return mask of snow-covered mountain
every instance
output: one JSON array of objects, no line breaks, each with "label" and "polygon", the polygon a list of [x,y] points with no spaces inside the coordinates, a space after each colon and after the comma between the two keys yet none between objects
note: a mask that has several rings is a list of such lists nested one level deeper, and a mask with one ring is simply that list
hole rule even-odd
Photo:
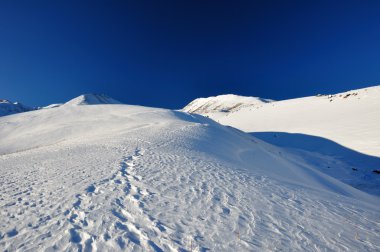
[{"label": "snow-covered mountain", "polygon": [[250,107],[259,106],[262,104],[272,102],[273,100],[259,98],[257,97],[247,97],[230,94],[226,95],[221,95],[213,97],[204,98],[200,98],[196,99],[187,105],[183,110],[190,113],[195,113],[205,115],[212,114],[214,118],[218,115],[222,117],[228,114],[241,109],[245,107]]},{"label": "snow-covered mountain", "polygon": [[65,103],[64,105],[89,105],[108,104],[122,104],[122,103],[104,94],[83,94]]},{"label": "snow-covered mountain", "polygon": [[326,251],[377,251],[380,247],[379,198],[356,189],[323,173],[311,162],[235,129],[223,126],[205,117],[170,110],[118,104],[75,106],[82,103],[73,102],[67,105],[0,118],[0,250],[7,251],[247,251],[304,251],[312,249]]},{"label": "snow-covered mountain", "polygon": [[[373,155],[380,156],[380,113],[380,86],[373,87],[350,91],[332,95],[320,95],[302,98],[279,101],[251,103],[243,100],[260,100],[260,98],[253,97],[227,96],[232,99],[226,101],[225,96],[196,99],[184,108],[183,111],[191,113],[195,113],[207,116],[225,125],[229,125],[247,132],[279,132],[298,133],[305,134],[327,138],[345,146],[369,155]],[[220,107],[223,108],[225,102],[226,106],[232,104],[241,104],[239,108],[221,113]],[[210,100],[219,105],[209,110],[202,110],[203,107],[208,105]]]},{"label": "snow-covered mountain", "polygon": [[0,116],[4,116],[18,113],[30,111],[34,110],[34,108],[29,107],[17,102],[12,102],[8,100],[2,99],[0,99]]},{"label": "snow-covered mountain", "polygon": [[[213,119],[222,124],[235,127],[263,140],[282,148],[288,153],[302,158],[315,165],[319,170],[344,182],[371,193],[380,195],[380,177],[376,172],[380,167],[380,86],[350,91],[333,95],[317,95],[317,96],[255,104],[243,103],[243,99],[239,97],[233,101],[226,102],[227,106],[232,103],[241,103],[240,107],[231,111],[220,112],[219,107],[223,107],[225,100],[224,96],[197,99],[182,110],[187,112],[198,113]],[[207,106],[209,99],[220,106],[206,111],[201,108]],[[228,96],[233,100],[233,96]]]},{"label": "snow-covered mountain", "polygon": [[84,94],[77,97],[63,104],[61,103],[52,104],[47,106],[34,108],[26,106],[22,104],[17,102],[13,103],[7,100],[0,100],[0,117],[3,116],[19,113],[42,109],[48,109],[55,108],[59,107],[63,105],[67,106],[80,105],[86,105],[109,104],[122,104],[122,103],[104,94],[94,94],[90,93],[88,94]]}]

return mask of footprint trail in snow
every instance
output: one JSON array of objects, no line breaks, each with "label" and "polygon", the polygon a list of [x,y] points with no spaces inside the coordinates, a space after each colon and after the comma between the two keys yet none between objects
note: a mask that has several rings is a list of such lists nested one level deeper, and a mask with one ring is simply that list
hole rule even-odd
[{"label": "footprint trail in snow", "polygon": [[248,251],[276,251],[280,250],[305,251],[378,251],[380,247],[380,231],[378,207],[378,199],[317,172],[312,165],[300,160],[296,162],[278,154],[279,149],[235,130],[223,127],[208,119],[175,111],[123,105],[94,105],[90,106],[65,106],[0,118],[0,159],[0,250],[5,251]]},{"label": "footprint trail in snow", "polygon": [[[76,201],[71,209],[67,211],[68,219],[72,226],[68,232],[70,236],[70,241],[73,245],[77,246],[79,250],[90,251],[109,249],[116,247],[121,250],[136,251],[177,251],[177,247],[173,245],[168,236],[165,232],[165,228],[157,221],[145,212],[144,203],[144,198],[154,197],[154,194],[142,187],[139,176],[134,173],[134,168],[138,163],[139,159],[144,155],[144,149],[136,149],[133,155],[123,157],[119,165],[119,170],[110,178],[89,186],[84,193],[76,195]],[[103,234],[99,235],[97,229],[107,230]],[[108,208],[112,214],[102,212]]]}]

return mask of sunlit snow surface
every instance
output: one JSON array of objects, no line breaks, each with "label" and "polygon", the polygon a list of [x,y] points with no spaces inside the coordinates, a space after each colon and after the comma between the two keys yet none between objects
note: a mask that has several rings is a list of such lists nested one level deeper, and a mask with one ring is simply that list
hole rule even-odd
[{"label": "sunlit snow surface", "polygon": [[184,108],[183,111],[205,115],[222,124],[237,128],[265,141],[280,147],[290,155],[294,154],[295,158],[305,160],[324,173],[353,186],[369,193],[380,196],[380,175],[373,172],[380,169],[380,86],[376,86],[332,95],[322,95],[279,101],[263,101],[254,97],[246,97],[227,95],[196,99]]},{"label": "sunlit snow surface", "polygon": [[206,118],[169,110],[112,104],[114,105],[66,106],[0,117],[0,250],[17,251],[209,251],[376,251],[380,250],[379,198],[360,191],[320,172],[307,162],[287,155],[281,148],[275,147],[235,129],[223,127]]}]

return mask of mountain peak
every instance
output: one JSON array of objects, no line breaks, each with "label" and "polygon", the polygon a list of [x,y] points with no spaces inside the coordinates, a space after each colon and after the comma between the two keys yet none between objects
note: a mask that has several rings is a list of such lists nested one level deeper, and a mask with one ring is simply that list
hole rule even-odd
[{"label": "mountain peak", "polygon": [[35,109],[22,104],[18,102],[12,102],[8,100],[4,99],[0,99],[0,116],[4,116],[18,113],[30,111]]},{"label": "mountain peak", "polygon": [[205,114],[209,113],[228,112],[236,111],[242,107],[254,105],[260,105],[260,104],[272,102],[273,100],[256,97],[250,97],[242,96],[231,94],[227,94],[223,95],[213,96],[206,98],[199,98],[194,100],[185,107],[183,111],[192,113]]},{"label": "mountain peak", "polygon": [[90,93],[86,94],[83,94],[65,103],[65,105],[88,105],[107,104],[122,104],[122,103],[104,94],[97,94]]}]

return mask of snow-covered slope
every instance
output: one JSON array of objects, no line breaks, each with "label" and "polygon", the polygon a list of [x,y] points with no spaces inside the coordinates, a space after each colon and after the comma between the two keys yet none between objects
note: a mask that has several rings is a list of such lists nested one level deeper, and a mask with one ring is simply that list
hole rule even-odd
[{"label": "snow-covered slope", "polygon": [[102,94],[83,94],[65,103],[64,105],[87,105],[106,104],[120,104],[122,103],[106,95]]},{"label": "snow-covered slope", "polygon": [[[350,91],[333,95],[321,95],[310,97],[256,104],[244,106],[236,110],[226,113],[222,116],[214,110],[210,111],[204,111],[200,109],[207,104],[207,98],[196,99],[183,109],[183,111],[205,115],[225,125],[233,126],[246,132],[278,132],[299,133],[322,137],[332,140],[347,147],[361,152],[366,154],[380,156],[380,115],[380,86],[377,86],[368,88]],[[224,99],[220,99],[217,103],[223,106]],[[218,97],[211,97],[212,101]],[[197,106],[191,106],[196,102]]]},{"label": "snow-covered slope", "polygon": [[0,116],[4,116],[18,113],[30,111],[35,109],[26,106],[20,103],[16,102],[11,102],[8,100],[0,99]]},{"label": "snow-covered slope", "polygon": [[380,250],[379,201],[377,197],[369,195],[321,173],[311,164],[287,155],[282,150],[235,129],[224,127],[204,117],[168,110],[116,104],[115,105],[63,106],[53,109],[40,110],[0,118],[0,250],[19,251],[75,251],[271,251],[340,250],[347,251]]},{"label": "snow-covered slope", "polygon": [[[309,97],[245,106],[233,111],[223,114],[213,111],[201,113],[225,125],[229,125],[250,133],[263,140],[281,147],[302,157],[313,163],[323,172],[363,190],[380,195],[380,176],[372,171],[380,170],[380,86],[368,88],[350,91],[334,95],[321,95]],[[185,111],[198,113],[197,107],[201,108],[203,103],[199,103],[190,110],[188,106],[183,109]],[[221,99],[219,103],[224,103]]]},{"label": "snow-covered slope", "polygon": [[246,107],[260,106],[262,104],[271,102],[272,100],[255,97],[247,97],[230,94],[226,95],[221,95],[213,97],[204,98],[200,98],[196,99],[187,105],[183,110],[187,112],[205,115],[212,114],[213,119],[224,116],[228,114]]}]

